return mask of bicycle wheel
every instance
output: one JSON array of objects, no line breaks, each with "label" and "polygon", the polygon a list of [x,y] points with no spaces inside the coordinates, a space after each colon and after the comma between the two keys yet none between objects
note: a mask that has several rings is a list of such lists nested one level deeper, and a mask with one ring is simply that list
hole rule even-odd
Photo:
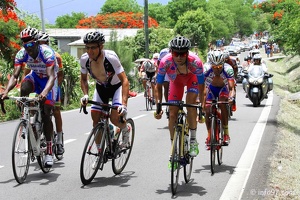
[{"label": "bicycle wheel", "polygon": [[20,184],[24,182],[27,176],[30,162],[31,151],[29,141],[28,134],[28,130],[26,127],[26,123],[21,121],[18,125],[16,130],[15,131],[12,146],[12,163],[13,173],[16,181]]},{"label": "bicycle wheel", "polygon": [[125,149],[121,149],[119,145],[121,141],[120,140],[121,136],[120,138],[121,133],[119,133],[116,143],[114,160],[113,158],[112,161],[112,169],[115,174],[120,174],[124,169],[129,159],[131,154],[135,136],[135,130],[134,121],[130,118],[126,120],[127,126],[129,127],[130,131],[129,137],[130,145]]},{"label": "bicycle wheel", "polygon": [[185,153],[184,158],[185,159],[184,162],[185,162],[184,165],[184,179],[187,184],[190,180],[192,171],[193,163],[193,158],[195,157],[191,157],[189,154],[189,151]]},{"label": "bicycle wheel", "polygon": [[[103,160],[103,157],[105,149],[104,150],[105,144],[105,137],[101,137],[106,133],[104,129],[103,124],[99,123],[98,125],[94,127],[88,137],[83,150],[80,167],[80,177],[83,184],[86,185],[90,183],[94,178],[98,171],[100,165]],[[99,144],[100,148],[97,147],[97,144]]]},{"label": "bicycle wheel", "polygon": [[44,163],[45,155],[46,157],[47,146],[46,139],[44,134],[42,130],[42,132],[40,138],[40,155],[38,156],[36,156],[38,164],[39,164],[40,168],[44,173],[48,173],[50,171],[51,167],[47,167]]},{"label": "bicycle wheel", "polygon": [[176,193],[177,188],[178,184],[179,177],[180,165],[179,159],[180,159],[179,153],[180,151],[180,140],[179,135],[181,135],[177,132],[175,132],[175,136],[173,140],[172,150],[171,161],[171,186],[172,194],[175,195]]},{"label": "bicycle wheel", "polygon": [[215,161],[216,145],[216,128],[217,130],[216,124],[217,126],[216,122],[216,118],[213,116],[211,119],[211,130],[210,147],[210,159],[211,169],[211,173],[214,174],[215,166]]},{"label": "bicycle wheel", "polygon": [[[53,143],[52,148],[53,154],[54,154],[57,160],[61,160],[63,159],[63,155],[61,154],[60,156],[57,152],[57,144],[58,136],[56,132],[54,131],[53,137],[53,141],[52,145]],[[63,141],[63,137],[62,135],[62,139]],[[63,142],[62,143],[63,145]]]},{"label": "bicycle wheel", "polygon": [[222,163],[223,149],[222,142],[223,144],[224,132],[222,127],[222,123],[220,119],[218,119],[219,122],[218,127],[219,127],[218,129],[219,139],[218,143],[219,145],[217,149],[217,156],[218,164],[221,165]]},{"label": "bicycle wheel", "polygon": [[152,110],[153,108],[154,96],[153,95],[152,88],[151,87],[147,88],[149,89],[150,98],[148,102],[149,102],[149,109]]}]

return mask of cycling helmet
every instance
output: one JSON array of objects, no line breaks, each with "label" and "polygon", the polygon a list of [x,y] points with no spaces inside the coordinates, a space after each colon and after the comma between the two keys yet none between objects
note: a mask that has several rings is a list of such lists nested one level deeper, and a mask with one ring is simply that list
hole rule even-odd
[{"label": "cycling helmet", "polygon": [[153,59],[158,59],[159,57],[159,53],[154,53],[153,55]]},{"label": "cycling helmet", "polygon": [[38,39],[38,41],[41,41],[49,43],[49,41],[50,39],[48,34],[44,32],[39,32]]},{"label": "cycling helmet", "polygon": [[225,58],[221,50],[212,50],[214,51],[210,51],[208,54],[208,59],[211,64],[216,65],[224,64],[225,60]]},{"label": "cycling helmet", "polygon": [[36,28],[32,28],[28,27],[30,28],[25,28],[25,29],[21,31],[20,36],[20,37],[23,41],[24,39],[27,40],[32,40],[34,39],[35,41],[38,37],[38,30]]},{"label": "cycling helmet", "polygon": [[223,54],[225,59],[228,58],[229,58],[230,54],[229,55],[229,51],[225,50],[224,49]]},{"label": "cycling helmet", "polygon": [[179,37],[176,37],[170,41],[170,48],[173,50],[188,51],[191,46],[190,40],[182,36],[177,36]]},{"label": "cycling helmet", "polygon": [[95,32],[90,32],[85,35],[83,39],[83,40],[85,44],[90,43],[104,43],[105,41],[104,35],[101,33],[97,31],[93,31]]}]

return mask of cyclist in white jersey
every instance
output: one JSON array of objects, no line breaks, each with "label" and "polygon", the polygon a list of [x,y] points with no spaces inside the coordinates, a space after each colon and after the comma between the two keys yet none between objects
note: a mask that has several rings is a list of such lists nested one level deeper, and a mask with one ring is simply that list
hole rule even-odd
[{"label": "cyclist in white jersey", "polygon": [[[88,99],[88,73],[94,79],[96,80],[96,87],[94,93],[93,100],[102,103],[109,103],[109,100],[112,99],[112,105],[118,106],[118,110],[111,110],[110,122],[122,130],[122,148],[126,148],[129,143],[129,129],[125,123],[118,122],[121,115],[126,117],[127,113],[127,104],[129,89],[129,83],[123,67],[117,55],[114,51],[103,49],[105,41],[104,35],[97,31],[93,32],[90,32],[85,35],[83,39],[87,53],[83,54],[80,59],[81,71],[81,88],[84,95],[81,99],[81,104],[85,106]],[[101,119],[102,107],[94,105],[91,106],[91,115],[94,127]]]},{"label": "cyclist in white jersey", "polygon": [[40,99],[43,103],[43,107],[42,118],[44,125],[43,127],[46,138],[47,145],[47,149],[45,158],[44,162],[47,167],[51,167],[53,165],[52,150],[52,142],[53,126],[52,121],[50,115],[53,109],[55,103],[57,86],[56,73],[57,63],[54,51],[49,47],[45,45],[39,45],[37,41],[38,37],[38,30],[34,28],[26,28],[19,34],[23,44],[23,48],[16,54],[14,66],[14,71],[5,90],[2,94],[2,100],[8,95],[9,91],[13,89],[17,83],[18,78],[22,69],[22,67],[26,62],[27,67],[31,69],[31,73],[25,76],[25,77],[21,84],[20,96],[27,96],[31,93],[34,92],[38,94]]}]

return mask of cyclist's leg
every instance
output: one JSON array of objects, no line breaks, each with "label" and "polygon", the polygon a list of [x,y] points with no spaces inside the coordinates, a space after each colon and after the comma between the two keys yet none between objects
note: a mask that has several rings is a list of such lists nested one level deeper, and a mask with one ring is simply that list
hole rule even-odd
[{"label": "cyclist's leg", "polygon": [[[175,81],[170,83],[170,90],[168,98],[168,102],[172,102],[176,103],[183,100],[182,99],[184,90],[184,86],[182,82],[178,79],[176,77]],[[168,125],[170,133],[170,138],[172,142],[174,135],[174,127],[176,123],[177,119],[178,112],[179,108],[175,106],[169,106],[169,125]]]},{"label": "cyclist's leg", "polygon": [[[194,108],[187,107],[187,118],[189,126],[190,132],[190,155],[193,156],[199,155],[198,154],[199,152],[198,145],[196,137],[197,127],[197,120],[196,122],[197,116],[197,110],[198,109]],[[194,84],[197,83],[197,79],[195,75],[190,75],[189,79],[187,83],[187,88],[186,103],[189,104],[195,104],[198,94],[198,84]]]},{"label": "cyclist's leg", "polygon": [[[228,105],[224,104],[221,104],[220,106],[219,104],[221,111],[221,119],[223,127],[224,133],[224,144],[227,145],[229,144],[230,140],[228,126],[228,110],[226,106]],[[229,93],[229,92],[226,86],[225,87],[224,86],[220,92],[219,97],[220,102],[221,101],[228,101]]]},{"label": "cyclist's leg", "polygon": [[54,108],[53,113],[55,120],[56,127],[57,139],[57,153],[58,155],[62,155],[64,152],[63,138],[62,121],[61,113],[60,109],[61,103],[61,92],[60,94],[61,89],[59,86],[57,90],[57,95],[55,104]]}]

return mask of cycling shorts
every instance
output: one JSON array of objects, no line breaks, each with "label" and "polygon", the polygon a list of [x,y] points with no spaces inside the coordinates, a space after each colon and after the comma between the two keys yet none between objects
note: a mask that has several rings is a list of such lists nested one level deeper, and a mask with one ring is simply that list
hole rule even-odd
[{"label": "cycling shorts", "polygon": [[[96,86],[93,97],[93,101],[97,101],[96,102],[108,104],[110,99],[112,99],[112,105],[114,106],[118,106],[122,105],[122,89],[121,82],[115,85],[104,85],[96,84]],[[91,108],[91,112],[100,112],[103,110],[101,106],[96,105],[92,105]]]},{"label": "cycling shorts", "polygon": [[198,83],[196,75],[191,73],[187,73],[189,74],[182,74],[184,75],[179,74],[177,75],[175,80],[174,81],[170,81],[169,89],[168,102],[177,102],[182,101],[182,98],[184,93],[184,89],[185,85],[187,88],[187,92],[195,93],[198,94]]},{"label": "cycling shorts", "polygon": [[[44,89],[47,83],[48,79],[48,77],[41,78],[34,72],[33,72],[26,75],[22,82],[29,81],[33,84],[33,90],[29,92],[34,92],[38,94],[40,94]],[[56,98],[57,92],[58,83],[57,85],[57,79],[55,79],[54,84],[54,85],[47,95],[46,98],[45,104],[49,105],[54,106]]]},{"label": "cycling shorts", "polygon": [[206,102],[212,102],[212,100],[216,100],[217,97],[221,98],[222,97],[228,98],[229,96],[229,91],[227,86],[221,87],[216,87],[211,85],[210,84],[208,88],[205,89],[207,89]]}]

